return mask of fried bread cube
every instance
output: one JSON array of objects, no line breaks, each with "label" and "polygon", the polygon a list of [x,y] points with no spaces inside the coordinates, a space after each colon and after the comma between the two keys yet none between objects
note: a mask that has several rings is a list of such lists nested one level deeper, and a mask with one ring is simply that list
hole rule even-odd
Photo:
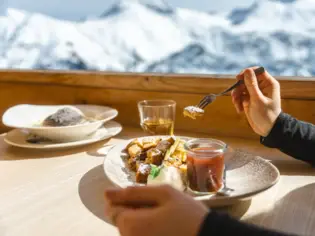
[{"label": "fried bread cube", "polygon": [[134,156],[136,157],[129,158],[127,164],[128,162],[128,168],[132,171],[136,172],[137,170],[137,162],[139,161],[139,157],[138,156]]},{"label": "fried bread cube", "polygon": [[151,166],[149,164],[145,164],[141,163],[139,166],[139,167],[136,174],[136,182],[139,183],[146,184],[147,182],[147,180],[151,170]]},{"label": "fried bread cube", "polygon": [[128,149],[128,153],[130,157],[131,158],[132,158],[136,156],[140,153],[142,152],[142,148],[138,145],[136,144],[131,145]]},{"label": "fried bread cube", "polygon": [[153,164],[159,166],[162,164],[164,158],[164,154],[158,149],[157,148],[153,148],[147,151],[147,158],[146,163]]}]

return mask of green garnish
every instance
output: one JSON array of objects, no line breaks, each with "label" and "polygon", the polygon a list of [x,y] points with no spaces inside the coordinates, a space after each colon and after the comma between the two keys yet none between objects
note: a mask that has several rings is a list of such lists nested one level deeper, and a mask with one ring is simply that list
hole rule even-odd
[{"label": "green garnish", "polygon": [[154,179],[159,175],[161,170],[163,167],[163,165],[159,166],[158,166],[151,164],[151,168],[150,175],[152,178],[153,179]]}]

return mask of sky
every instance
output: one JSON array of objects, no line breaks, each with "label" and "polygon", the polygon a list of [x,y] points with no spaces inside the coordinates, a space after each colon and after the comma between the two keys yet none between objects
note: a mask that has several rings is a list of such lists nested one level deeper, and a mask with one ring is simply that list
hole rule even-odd
[{"label": "sky", "polygon": [[[38,12],[46,14],[57,18],[69,20],[78,20],[86,17],[87,16],[98,16],[111,6],[113,3],[119,0],[0,0],[1,5],[3,9],[7,7],[22,9],[32,12]],[[173,6],[193,9],[205,11],[228,11],[238,6],[247,6],[251,4],[254,0],[165,0]]]}]

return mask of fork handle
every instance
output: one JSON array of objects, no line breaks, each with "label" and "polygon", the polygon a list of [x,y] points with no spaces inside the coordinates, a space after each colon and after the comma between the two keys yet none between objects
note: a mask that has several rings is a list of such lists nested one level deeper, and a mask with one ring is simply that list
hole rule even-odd
[{"label": "fork handle", "polygon": [[217,95],[218,96],[223,95],[231,91],[237,87],[242,84],[244,84],[244,80],[238,80],[234,85],[224,91]]},{"label": "fork handle", "polygon": [[[238,81],[232,86],[226,90],[217,95],[217,96],[219,95],[223,95],[231,91],[237,87],[242,84],[244,84],[244,80],[240,80]],[[254,72],[256,76],[257,76],[265,72],[265,68],[264,67],[260,67],[256,69],[255,68]]]}]

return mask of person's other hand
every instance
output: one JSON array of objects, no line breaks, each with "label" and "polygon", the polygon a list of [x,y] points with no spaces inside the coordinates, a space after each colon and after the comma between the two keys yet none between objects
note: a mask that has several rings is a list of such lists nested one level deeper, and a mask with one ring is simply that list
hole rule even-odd
[{"label": "person's other hand", "polygon": [[279,82],[266,71],[263,74],[256,76],[253,70],[259,67],[254,67],[252,68],[248,68],[242,71],[237,77],[238,80],[244,80],[245,83],[232,91],[232,100],[235,107],[238,113],[244,112],[250,125],[254,131],[259,135],[265,137],[269,134],[277,118],[281,112],[281,106],[280,87]]},{"label": "person's other hand", "polygon": [[193,198],[168,186],[145,186],[143,187],[131,187],[124,189],[118,189],[108,190],[105,192],[106,206],[106,215],[114,221],[120,232],[121,236],[171,236],[175,235],[188,236],[197,236],[204,219],[208,212],[208,208],[200,202],[195,201]]}]

